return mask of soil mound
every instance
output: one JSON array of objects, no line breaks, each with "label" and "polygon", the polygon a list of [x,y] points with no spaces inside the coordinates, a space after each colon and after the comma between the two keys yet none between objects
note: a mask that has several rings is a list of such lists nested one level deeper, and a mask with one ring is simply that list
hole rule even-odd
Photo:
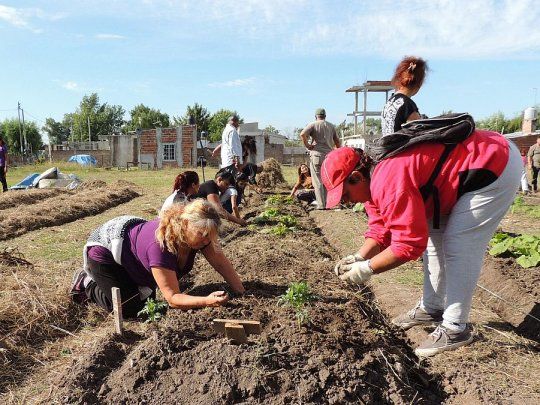
[{"label": "soil mound", "polygon": [[[417,369],[411,350],[403,340],[395,335],[383,316],[376,308],[369,290],[352,289],[337,280],[331,267],[337,254],[326,242],[302,209],[295,205],[279,206],[281,213],[296,216],[299,222],[293,231],[282,237],[266,232],[272,225],[256,226],[234,230],[226,238],[224,250],[243,279],[248,294],[230,302],[226,307],[184,311],[170,310],[165,320],[149,330],[145,339],[127,349],[118,347],[105,340],[91,350],[96,356],[74,356],[74,363],[58,384],[61,388],[57,394],[65,402],[128,403],[156,404],[178,402],[197,404],[263,403],[268,404],[303,403],[440,403],[443,398],[436,383],[426,383],[430,378]],[[250,319],[260,320],[263,328],[262,334],[250,336],[248,344],[233,345],[212,329],[213,318]],[[308,307],[309,325],[299,326],[292,309],[278,304],[278,297],[283,294],[291,282],[306,280],[317,299]],[[205,295],[223,287],[223,280],[200,256],[191,275],[181,281],[182,289],[194,295]],[[100,354],[112,349],[119,354],[103,368]],[[265,209],[261,203],[257,208],[251,207],[248,216]]]},{"label": "soil mound", "polygon": [[122,181],[113,183],[103,188],[97,194],[95,188],[88,188],[80,190],[76,193],[62,194],[31,205],[22,207],[10,215],[5,215],[0,221],[0,240],[7,240],[37,229],[64,224],[90,215],[95,215],[115,206],[125,203],[140,195],[135,189],[136,185],[132,183]]},{"label": "soil mound", "polygon": [[0,194],[0,211],[15,207],[34,204],[52,197],[55,197],[59,195],[68,195],[72,193],[69,190],[60,188],[53,188],[49,189],[38,189],[16,190]]},{"label": "soil mound", "polygon": [[279,185],[285,182],[281,168],[281,167],[277,160],[273,158],[269,158],[261,163],[263,170],[263,172],[257,175],[257,185],[263,188],[274,188]]},{"label": "soil mound", "polygon": [[76,190],[82,190],[93,189],[102,188],[107,186],[107,183],[101,180],[94,179],[94,180],[85,181],[78,186]]}]

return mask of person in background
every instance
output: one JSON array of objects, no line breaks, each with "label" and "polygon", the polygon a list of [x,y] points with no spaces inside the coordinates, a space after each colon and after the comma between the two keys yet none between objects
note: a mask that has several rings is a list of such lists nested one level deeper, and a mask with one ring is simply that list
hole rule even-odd
[{"label": "person in background", "polygon": [[203,200],[197,200],[186,204],[177,204],[164,211],[162,217],[149,221],[139,218],[128,216],[118,217],[108,221],[92,233],[83,250],[84,268],[75,273],[70,293],[74,301],[81,303],[91,301],[108,311],[112,311],[112,297],[111,288],[116,287],[120,289],[123,315],[127,317],[135,317],[144,306],[148,298],[154,298],[158,287],[171,308],[187,309],[220,306],[225,304],[231,297],[224,291],[215,291],[207,296],[193,296],[181,292],[179,279],[192,270],[197,252],[201,252],[209,263],[226,281],[234,293],[243,294],[245,289],[238,275],[220,247],[218,236],[220,217],[213,205]]},{"label": "person in background", "polygon": [[[389,270],[416,259],[423,254],[424,282],[422,298],[414,308],[391,321],[405,330],[417,325],[439,325],[415,351],[418,356],[427,357],[468,344],[473,340],[472,328],[468,322],[473,294],[479,277],[485,252],[490,240],[514,199],[523,167],[518,148],[498,133],[476,129],[467,139],[457,144],[445,161],[433,184],[438,190],[439,213],[435,213],[434,194],[424,201],[420,188],[427,183],[445,148],[443,143],[427,142],[416,144],[391,157],[384,159],[373,168],[373,160],[361,150],[345,147],[331,152],[323,164],[323,180],[328,192],[328,208],[343,202],[362,202],[369,217],[364,243],[357,253],[346,257],[337,263],[335,270],[342,280],[356,284],[364,284],[374,275]],[[440,216],[439,227],[432,219]]]},{"label": "person in background", "polygon": [[540,170],[540,136],[538,136],[535,144],[530,147],[528,153],[528,165],[532,172],[532,182],[531,180],[533,191],[536,193],[538,190],[538,177]]},{"label": "person in background", "polygon": [[167,197],[160,211],[160,215],[173,204],[184,204],[193,198],[194,195],[198,193],[200,184],[199,183],[199,175],[194,171],[185,171],[185,172],[178,174],[173,185],[173,193]]},{"label": "person in background", "polygon": [[396,90],[394,94],[389,98],[384,107],[381,116],[382,136],[388,135],[400,130],[402,125],[406,122],[422,118],[420,114],[417,106],[411,98],[418,93],[424,81],[428,68],[427,62],[420,58],[407,56],[397,66],[392,80],[392,84]]},{"label": "person in background", "polygon": [[298,179],[292,190],[290,194],[291,197],[296,197],[298,200],[307,202],[309,205],[315,201],[315,193],[313,189],[311,174],[309,167],[305,164],[301,164],[298,168]]},{"label": "person in background", "polygon": [[8,169],[7,162],[8,159],[7,146],[5,142],[1,136],[0,138],[0,181],[2,185],[3,191],[4,192],[8,191],[8,189],[6,177]]},{"label": "person in background", "polygon": [[212,156],[214,156],[220,148],[221,154],[221,168],[230,171],[234,173],[241,169],[243,161],[242,158],[243,155],[242,146],[238,130],[239,126],[239,118],[236,114],[229,117],[228,122],[222,133],[221,144],[213,151]]},{"label": "person in background", "polygon": [[220,198],[221,203],[223,208],[229,213],[234,214],[235,218],[240,218],[239,205],[241,204],[244,190],[248,183],[248,176],[242,172],[237,173],[234,186],[230,186],[225,192],[221,193]]},{"label": "person in background", "polygon": [[520,151],[523,164],[523,169],[521,177],[521,185],[522,193],[525,195],[530,194],[529,187],[527,176],[527,171],[528,163],[527,152],[526,148],[521,148]]},{"label": "person in background", "polygon": [[202,198],[207,200],[214,205],[222,217],[230,221],[246,227],[247,223],[243,218],[237,217],[226,211],[221,204],[220,195],[226,192],[229,187],[235,185],[234,174],[224,168],[217,172],[214,180],[210,180],[200,185],[198,193],[192,197],[195,198]]},{"label": "person in background", "polygon": [[[324,108],[320,108],[315,111],[315,121],[307,125],[302,131],[300,135],[305,147],[309,150],[310,156],[310,169],[312,178],[312,182],[317,202],[317,209],[325,210],[326,205],[326,191],[321,181],[321,166],[327,154],[331,151],[333,147],[340,148],[340,143],[334,125],[326,121],[326,112]],[[308,143],[308,138],[311,138],[311,142]]]}]

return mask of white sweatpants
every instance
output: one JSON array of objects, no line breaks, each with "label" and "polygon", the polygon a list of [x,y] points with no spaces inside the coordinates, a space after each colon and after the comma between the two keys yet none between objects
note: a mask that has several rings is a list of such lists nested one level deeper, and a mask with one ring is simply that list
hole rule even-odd
[{"label": "white sweatpants", "polygon": [[528,183],[527,174],[525,169],[523,169],[521,177],[521,188],[523,192],[527,192],[529,191],[529,187]]},{"label": "white sweatpants", "polygon": [[457,323],[468,323],[473,293],[479,277],[486,248],[497,227],[512,203],[519,185],[523,165],[519,151],[513,143],[509,142],[509,159],[506,167],[499,178],[488,186],[461,196],[449,216],[441,216],[440,229],[434,229],[430,223],[428,245],[423,257],[424,283],[422,305],[429,312],[437,310],[444,310],[443,319],[448,322]]}]

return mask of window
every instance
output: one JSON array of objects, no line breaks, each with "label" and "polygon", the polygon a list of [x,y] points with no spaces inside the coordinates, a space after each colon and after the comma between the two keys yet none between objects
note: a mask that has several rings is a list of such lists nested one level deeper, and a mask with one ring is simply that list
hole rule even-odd
[{"label": "window", "polygon": [[163,144],[164,149],[163,150],[163,160],[166,161],[175,161],[176,159],[176,145],[173,143],[167,143]]}]

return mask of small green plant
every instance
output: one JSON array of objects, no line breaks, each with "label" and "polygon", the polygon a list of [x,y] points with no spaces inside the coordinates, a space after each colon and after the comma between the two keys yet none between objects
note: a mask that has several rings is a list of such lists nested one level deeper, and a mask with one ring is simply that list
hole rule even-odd
[{"label": "small green plant", "polygon": [[300,282],[294,282],[290,284],[284,295],[279,297],[278,304],[281,305],[288,306],[295,310],[295,317],[299,326],[310,323],[309,310],[305,307],[315,300],[315,296],[311,293],[309,285],[305,280]]},{"label": "small green plant", "polygon": [[268,208],[256,217],[254,218],[253,222],[257,224],[262,224],[273,221],[274,220],[281,214],[278,208]]},{"label": "small green plant", "polygon": [[505,233],[496,233],[490,242],[491,248],[488,253],[494,256],[508,255],[516,257],[516,262],[524,268],[528,268],[538,266],[540,263],[540,237],[531,235],[521,235],[513,237]]},{"label": "small green plant", "polygon": [[356,213],[363,212],[364,210],[364,204],[362,203],[357,203],[353,206],[352,211]]},{"label": "small green plant", "polygon": [[292,232],[293,228],[288,227],[282,223],[279,223],[279,224],[271,228],[269,232],[274,235],[277,236],[281,237],[286,235],[287,233]]},{"label": "small green plant", "polygon": [[289,205],[294,203],[294,201],[293,197],[289,196],[279,195],[277,194],[270,197],[266,200],[266,206],[275,205]]},{"label": "small green plant", "polygon": [[292,228],[290,227],[295,227],[298,223],[297,219],[294,216],[290,215],[282,215],[278,217],[278,219],[279,223],[284,225],[287,227]]},{"label": "small green plant", "polygon": [[147,319],[146,322],[148,323],[155,322],[162,318],[163,315],[166,311],[168,307],[167,303],[161,301],[157,301],[149,297],[146,302],[145,306],[142,310],[138,312],[138,316],[146,315]]}]

